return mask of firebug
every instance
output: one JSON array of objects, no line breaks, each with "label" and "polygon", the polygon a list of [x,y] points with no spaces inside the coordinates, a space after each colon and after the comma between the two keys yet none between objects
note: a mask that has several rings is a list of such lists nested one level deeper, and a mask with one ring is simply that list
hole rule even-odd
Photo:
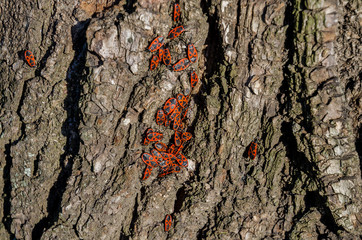
[{"label": "firebug", "polygon": [[[151,142],[147,139],[147,137],[145,137],[144,140],[143,144],[146,145],[147,145]],[[147,136],[147,134],[151,133],[154,131],[150,128],[148,128],[145,133],[146,136]]]},{"label": "firebug", "polygon": [[144,173],[143,180],[145,180],[151,175],[152,171],[152,167],[151,167],[147,165]]},{"label": "firebug", "polygon": [[181,145],[182,141],[181,137],[182,137],[183,134],[179,133],[181,132],[175,131],[174,140],[176,146],[179,147]]},{"label": "firebug", "polygon": [[188,98],[186,97],[182,94],[178,94],[177,96],[177,100],[179,104],[182,108],[185,108],[188,102]]},{"label": "firebug", "polygon": [[155,38],[151,43],[149,47],[148,46],[149,51],[153,52],[159,49],[163,46],[164,43],[163,42],[164,38],[162,36],[158,36],[160,37]]},{"label": "firebug", "polygon": [[182,133],[182,139],[181,137],[182,141],[187,141],[191,139],[192,137],[191,133],[187,132],[183,132],[185,133]]},{"label": "firebug", "polygon": [[161,152],[166,152],[167,148],[167,147],[164,143],[160,142],[158,142],[154,144],[154,146],[156,149],[157,150]]},{"label": "firebug", "polygon": [[165,231],[169,231],[171,227],[172,223],[172,219],[171,215],[167,214],[165,218]]},{"label": "firebug", "polygon": [[172,67],[174,71],[181,71],[186,69],[190,64],[190,62],[188,58],[183,58],[173,65],[173,67]]},{"label": "firebug", "polygon": [[164,53],[164,50],[162,46],[158,51],[158,56],[160,63],[162,61]]},{"label": "firebug", "polygon": [[178,105],[177,105],[174,110],[169,116],[169,119],[172,121],[174,121],[175,117],[180,115],[181,113],[181,107]]},{"label": "firebug", "polygon": [[177,153],[176,156],[176,158],[178,162],[180,165],[180,166],[185,167],[189,166],[188,165],[188,161],[186,157],[182,154],[181,153]]},{"label": "firebug", "polygon": [[183,147],[183,145],[180,145],[177,150],[176,149],[174,154],[176,155],[180,152],[182,151]]},{"label": "firebug", "polygon": [[165,114],[168,115],[172,113],[176,107],[177,106],[177,102],[176,98],[171,98],[167,100],[163,108]]},{"label": "firebug", "polygon": [[172,129],[175,131],[183,132],[181,131],[183,131],[183,127],[180,116],[178,116],[180,115],[176,116],[174,121],[173,124]]},{"label": "firebug", "polygon": [[176,146],[173,144],[167,149],[167,153],[171,153],[172,154],[175,150]]},{"label": "firebug", "polygon": [[157,55],[153,55],[152,59],[151,57],[150,66],[150,70],[152,70],[156,69],[158,65],[160,60],[158,56]]},{"label": "firebug", "polygon": [[155,159],[151,154],[147,153],[143,153],[141,157],[144,163],[149,166],[152,167],[157,167],[158,165]]},{"label": "firebug", "polygon": [[164,124],[166,127],[170,126],[171,120],[167,119],[166,120]]},{"label": "firebug", "polygon": [[33,54],[30,50],[26,50],[24,53],[24,56],[27,62],[30,67],[34,67],[36,66],[36,62]]},{"label": "firebug", "polygon": [[154,132],[150,132],[152,133],[148,133],[146,136],[149,141],[158,141],[162,140],[163,136],[163,134],[162,133]]},{"label": "firebug", "polygon": [[158,162],[162,160],[162,156],[159,151],[155,150],[157,149],[153,149],[152,148],[151,153],[153,156],[156,162]]},{"label": "firebug", "polygon": [[248,150],[248,157],[252,160],[254,160],[257,154],[257,150],[258,144],[256,140],[252,142],[251,143]]},{"label": "firebug", "polygon": [[186,119],[188,110],[188,106],[187,108],[185,108],[182,114],[181,120],[184,121],[182,120]]},{"label": "firebug", "polygon": [[198,81],[198,77],[195,71],[192,71],[191,74],[191,87],[193,88],[197,85]]},{"label": "firebug", "polygon": [[175,131],[183,132],[181,117],[180,116],[176,116],[174,121],[173,122],[172,129]]},{"label": "firebug", "polygon": [[170,31],[168,35],[168,38],[172,40],[173,39],[177,37],[183,32],[185,31],[184,27],[181,25],[177,27],[176,27],[171,30]]},{"label": "firebug", "polygon": [[178,22],[180,19],[181,13],[181,9],[178,3],[175,3],[174,5],[173,18],[174,22]]},{"label": "firebug", "polygon": [[171,56],[169,48],[165,48],[163,51],[163,60],[164,64],[168,66],[169,65],[171,64]]},{"label": "firebug", "polygon": [[189,45],[188,43],[187,52],[188,58],[191,62],[192,63],[196,62],[198,56],[197,51],[195,47],[191,42]]},{"label": "firebug", "polygon": [[156,123],[159,125],[165,124],[164,123],[166,120],[166,116],[163,110],[161,109],[160,108],[157,112],[156,117]]}]

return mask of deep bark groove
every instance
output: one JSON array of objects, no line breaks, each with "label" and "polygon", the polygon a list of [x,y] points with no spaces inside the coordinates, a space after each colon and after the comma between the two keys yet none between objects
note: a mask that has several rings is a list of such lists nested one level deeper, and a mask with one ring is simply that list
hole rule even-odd
[{"label": "deep bark groove", "polygon": [[56,181],[50,190],[48,198],[48,203],[47,207],[48,215],[39,221],[35,226],[32,232],[33,239],[40,239],[44,232],[50,228],[58,220],[61,209],[61,205],[64,193],[67,187],[67,182],[72,173],[72,168],[79,150],[80,142],[79,132],[78,129],[80,121],[79,101],[82,90],[81,80],[84,76],[86,52],[87,47],[85,33],[89,24],[90,20],[88,20],[78,23],[72,27],[72,34],[73,48],[75,51],[75,55],[67,73],[67,88],[68,96],[66,97],[64,106],[67,112],[67,118],[63,125],[62,130],[63,135],[67,137],[67,140],[64,153],[59,159],[61,170]]}]

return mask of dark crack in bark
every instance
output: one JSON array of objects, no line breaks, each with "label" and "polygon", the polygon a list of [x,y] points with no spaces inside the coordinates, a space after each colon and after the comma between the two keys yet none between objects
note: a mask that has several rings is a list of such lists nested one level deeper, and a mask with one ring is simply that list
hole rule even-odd
[{"label": "dark crack in bark", "polygon": [[64,105],[67,112],[67,118],[62,127],[62,134],[67,137],[67,140],[64,154],[62,154],[59,160],[60,162],[61,170],[56,181],[50,190],[48,198],[48,203],[47,207],[48,215],[39,221],[35,226],[32,232],[33,239],[40,239],[43,233],[58,221],[59,215],[61,211],[61,206],[63,195],[67,187],[67,182],[72,173],[72,168],[79,150],[80,140],[78,128],[81,118],[79,108],[79,104],[80,95],[82,91],[81,80],[86,69],[85,66],[86,51],[87,47],[85,33],[89,24],[90,20],[86,20],[78,23],[72,27],[72,36],[73,48],[75,51],[75,55],[67,73],[67,88],[68,96],[66,97]]},{"label": "dark crack in bark", "polygon": [[3,216],[2,223],[4,224],[5,228],[9,234],[12,240],[15,236],[11,229],[12,220],[11,215],[11,194],[12,190],[11,179],[11,175],[10,171],[12,167],[11,147],[11,143],[9,143],[5,145],[5,159],[6,163],[5,166],[3,170],[3,177],[4,185],[2,193],[3,191]]}]

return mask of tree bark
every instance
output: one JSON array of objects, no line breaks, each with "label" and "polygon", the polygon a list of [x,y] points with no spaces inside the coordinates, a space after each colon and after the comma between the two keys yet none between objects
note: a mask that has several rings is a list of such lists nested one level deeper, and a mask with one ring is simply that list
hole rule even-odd
[{"label": "tree bark", "polygon": [[[147,49],[153,38],[166,35],[176,24],[172,22],[173,3],[165,0],[133,0],[27,1],[9,0],[0,2],[0,66],[1,80],[0,137],[1,208],[0,239],[357,239],[362,234],[361,189],[362,129],[361,36],[361,2],[357,0],[275,0],[269,1],[215,0],[181,1],[181,23],[187,30],[176,39],[167,42],[172,55],[172,64],[186,56],[186,44],[193,42],[198,52],[198,61],[184,71],[176,72],[163,64],[151,72],[148,64],[152,55]],[[178,173],[159,178],[155,168],[148,180],[142,180],[145,166],[140,157],[143,152],[149,152],[153,148],[142,145],[144,132],[149,128],[163,132],[165,143],[171,142],[173,130],[155,124],[155,114],[168,98],[175,97],[178,93],[191,94],[187,130],[194,137],[184,145],[183,153],[188,159],[189,166]],[[253,161],[247,157],[248,146],[258,138],[258,155]],[[35,69],[28,66],[23,56],[26,50],[32,50],[37,61]],[[190,69],[196,70],[200,80],[196,88],[190,89]],[[166,214],[171,214],[173,221],[172,229],[165,233],[163,223]]]}]

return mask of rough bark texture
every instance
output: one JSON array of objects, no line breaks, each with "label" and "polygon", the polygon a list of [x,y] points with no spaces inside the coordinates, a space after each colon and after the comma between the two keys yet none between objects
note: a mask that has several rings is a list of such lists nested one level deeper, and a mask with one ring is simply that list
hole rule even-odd
[{"label": "rough bark texture", "polygon": [[[170,97],[178,93],[190,93],[189,70],[176,73],[163,65],[153,72],[148,70],[151,54],[146,50],[151,40],[159,35],[166,36],[172,27],[172,2],[164,0],[113,1],[91,0],[74,1],[68,0],[46,0],[30,1],[9,0],[0,2],[0,63],[1,83],[0,135],[1,208],[0,239],[328,239],[357,239],[362,233],[361,160],[362,156],[361,5],[360,0],[297,0],[291,1],[199,0],[181,1],[182,21],[187,31],[170,45],[174,62],[185,55],[185,43],[194,42],[199,54],[198,62],[190,66],[199,73],[200,83],[192,93],[188,130],[195,136],[182,152],[189,158],[189,167],[180,173],[161,178],[154,173],[145,181],[141,180],[145,166],[140,157],[141,153],[151,149],[142,145],[142,135],[148,127],[162,130],[167,138],[173,131],[155,125],[155,111]],[[246,158],[247,147],[254,138],[259,138],[258,157],[253,162]],[[38,62],[37,68],[29,68],[22,56],[26,49],[32,50]],[[163,221],[166,214],[171,214],[174,220],[171,231],[164,232]]]}]

